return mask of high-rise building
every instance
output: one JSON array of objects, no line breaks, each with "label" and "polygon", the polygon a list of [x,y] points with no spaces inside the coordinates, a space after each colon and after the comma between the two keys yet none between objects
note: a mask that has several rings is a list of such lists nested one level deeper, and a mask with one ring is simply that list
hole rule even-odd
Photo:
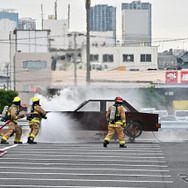
[{"label": "high-rise building", "polygon": [[151,46],[152,30],[152,26],[151,19],[152,13],[151,4],[149,3],[143,3],[140,1],[134,1],[131,3],[122,3],[122,38],[124,45],[135,46],[140,45],[147,46]]},{"label": "high-rise building", "polygon": [[105,5],[107,4],[102,4],[104,5],[95,5],[94,7],[90,7],[90,31],[101,31],[99,32],[113,31],[113,37],[115,41],[116,39],[116,7]]},{"label": "high-rise building", "polygon": [[0,9],[0,20],[7,19],[8,19],[15,22],[16,24],[17,29],[18,27],[18,13],[12,12],[15,10],[13,9]]},{"label": "high-rise building", "polygon": [[34,19],[30,18],[21,18],[20,20],[19,18],[19,22],[18,29],[23,30],[36,30],[36,21]]}]

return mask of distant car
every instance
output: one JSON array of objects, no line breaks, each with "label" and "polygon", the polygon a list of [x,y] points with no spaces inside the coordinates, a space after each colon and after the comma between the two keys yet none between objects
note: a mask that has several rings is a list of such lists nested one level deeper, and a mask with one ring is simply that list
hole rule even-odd
[{"label": "distant car", "polygon": [[153,108],[142,108],[138,111],[145,113],[152,113],[157,109]]},{"label": "distant car", "polygon": [[[109,106],[114,103],[114,100],[87,100],[82,103],[73,111],[58,111],[58,113],[60,113],[64,114],[69,118],[77,122],[75,125],[74,129],[78,130],[103,131],[107,131],[108,127],[108,124],[106,120],[106,113]],[[133,138],[139,137],[142,133],[142,131],[158,131],[158,128],[161,128],[161,124],[158,121],[158,114],[146,113],[141,113],[137,111],[134,107],[130,105],[127,101],[123,100],[123,106],[125,110],[126,120],[127,125],[125,129],[125,133],[128,137]]]},{"label": "distant car", "polygon": [[169,119],[168,118],[168,111],[166,110],[154,110],[153,112],[154,114],[158,114],[159,116],[159,120],[161,121]]},{"label": "distant car", "polygon": [[175,116],[175,120],[180,121],[188,121],[188,110],[175,110],[174,112]]}]

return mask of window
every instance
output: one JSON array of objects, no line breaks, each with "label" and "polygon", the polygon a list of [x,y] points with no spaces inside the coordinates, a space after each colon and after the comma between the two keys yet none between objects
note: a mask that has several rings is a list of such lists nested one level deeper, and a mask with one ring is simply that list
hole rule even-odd
[{"label": "window", "polygon": [[30,61],[23,61],[23,69],[30,69],[34,70],[39,69],[46,69],[47,67],[47,62],[45,61],[39,61],[41,60],[37,61],[33,61],[29,60]]},{"label": "window", "polygon": [[141,62],[151,62],[151,54],[141,54],[140,59]]},{"label": "window", "polygon": [[113,62],[113,55],[111,54],[104,54],[103,57],[103,62]]},{"label": "window", "polygon": [[91,54],[90,57],[90,61],[93,62],[98,62],[99,58],[99,55],[95,54]]},{"label": "window", "polygon": [[134,62],[134,55],[132,54],[123,54],[123,62]]}]

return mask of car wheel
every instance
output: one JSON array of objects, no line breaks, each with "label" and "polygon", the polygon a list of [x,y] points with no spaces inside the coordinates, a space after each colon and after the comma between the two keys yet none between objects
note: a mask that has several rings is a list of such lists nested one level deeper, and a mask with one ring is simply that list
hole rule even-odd
[{"label": "car wheel", "polygon": [[143,126],[138,122],[130,122],[126,125],[125,129],[125,133],[128,137],[135,138],[139,137],[142,133],[143,129]]}]

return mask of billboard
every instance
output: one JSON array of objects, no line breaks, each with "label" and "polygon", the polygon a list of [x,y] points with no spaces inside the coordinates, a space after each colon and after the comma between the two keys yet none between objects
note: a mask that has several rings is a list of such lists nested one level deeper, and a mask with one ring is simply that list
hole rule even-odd
[{"label": "billboard", "polygon": [[188,71],[181,71],[181,81],[179,82],[184,83],[188,83]]},{"label": "billboard", "polygon": [[178,71],[166,71],[166,74],[165,79],[166,83],[178,83]]}]

